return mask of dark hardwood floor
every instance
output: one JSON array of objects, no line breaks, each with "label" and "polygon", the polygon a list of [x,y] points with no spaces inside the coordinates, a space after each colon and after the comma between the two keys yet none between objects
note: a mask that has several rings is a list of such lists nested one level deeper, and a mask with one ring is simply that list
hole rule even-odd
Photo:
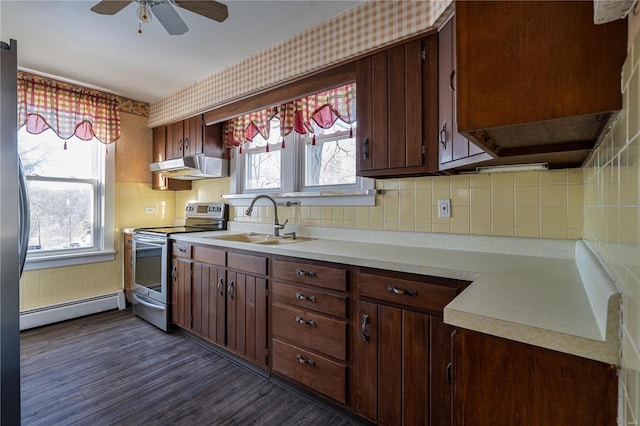
[{"label": "dark hardwood floor", "polygon": [[165,333],[133,315],[130,310],[107,312],[22,332],[21,337],[21,375],[22,421],[24,425],[322,425],[350,425],[359,424],[267,379],[235,363],[180,333]]}]

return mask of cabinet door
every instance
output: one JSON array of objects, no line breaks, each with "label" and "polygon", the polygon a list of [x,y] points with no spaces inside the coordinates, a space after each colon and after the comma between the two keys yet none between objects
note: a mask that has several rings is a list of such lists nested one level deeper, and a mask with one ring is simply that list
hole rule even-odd
[{"label": "cabinet door", "polygon": [[428,150],[426,143],[427,139],[435,142],[435,127],[437,123],[436,105],[437,101],[437,35],[423,40],[415,40],[378,53],[358,61],[356,65],[357,114],[358,120],[357,145],[358,150],[357,159],[358,174],[362,176],[378,177],[431,172],[437,169],[435,158],[430,161]]},{"label": "cabinet door", "polygon": [[203,153],[203,125],[202,116],[198,115],[187,119],[183,121],[183,155],[185,156]]},{"label": "cabinet door", "polygon": [[452,387],[451,383],[452,361],[453,361],[451,344],[452,334],[455,328],[444,323],[442,317],[430,316],[430,335],[429,339],[430,355],[430,383],[429,388],[430,404],[429,417],[431,425],[449,425],[451,421]]},{"label": "cabinet door", "polygon": [[379,304],[360,301],[358,305],[358,319],[359,323],[356,371],[357,379],[356,410],[361,415],[386,425],[416,424],[429,425],[430,406],[429,402],[430,386],[430,315],[419,313]]},{"label": "cabinet door", "polygon": [[615,425],[617,413],[617,378],[616,367],[584,358],[467,330],[457,329],[454,334],[454,374],[453,425],[476,425],[480,424],[501,425],[561,426],[566,425]]},{"label": "cabinet door", "polygon": [[167,126],[160,126],[152,129],[152,136],[152,162],[158,162],[165,161],[167,158],[166,146]]},{"label": "cabinet door", "polygon": [[184,133],[183,122],[182,121],[173,123],[166,126],[167,130],[166,139],[166,151],[167,159],[171,159],[178,158],[184,156],[183,142],[184,138]]},{"label": "cabinet door", "polygon": [[439,129],[438,136],[439,170],[445,170],[482,161],[493,158],[467,139],[458,132],[457,116],[455,92],[456,82],[455,30],[455,15],[439,32],[438,36],[439,46],[438,54],[439,106]]},{"label": "cabinet door", "polygon": [[226,326],[227,348],[263,367],[267,367],[267,324],[268,320],[267,313],[267,279],[231,271],[227,271],[227,309]]},{"label": "cabinet door", "polygon": [[203,263],[194,263],[193,267],[194,271],[193,277],[192,296],[193,331],[197,334],[215,343],[224,344],[224,327],[218,336],[218,320],[220,316],[218,309],[222,304],[222,324],[224,324],[224,318],[225,308],[224,299],[225,271],[221,268]]},{"label": "cabinet door", "polygon": [[192,326],[192,298],[191,261],[184,259],[174,257],[172,260],[172,322],[182,328],[190,330]]},{"label": "cabinet door", "polygon": [[376,420],[378,407],[377,403],[378,385],[377,379],[378,375],[378,304],[360,301],[358,302],[357,329],[357,338],[356,373],[357,378],[356,397],[356,411],[361,415],[370,419]]}]

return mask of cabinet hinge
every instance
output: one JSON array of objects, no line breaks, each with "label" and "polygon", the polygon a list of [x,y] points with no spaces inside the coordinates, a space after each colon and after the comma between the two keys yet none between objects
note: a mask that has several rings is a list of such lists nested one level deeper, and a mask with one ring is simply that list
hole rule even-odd
[{"label": "cabinet hinge", "polygon": [[421,51],[421,59],[424,60],[426,59],[426,49],[424,46]]},{"label": "cabinet hinge", "polygon": [[269,290],[268,288],[265,292],[266,297],[269,297]]},{"label": "cabinet hinge", "polygon": [[424,156],[427,152],[426,144],[423,141],[422,148],[422,153]]}]

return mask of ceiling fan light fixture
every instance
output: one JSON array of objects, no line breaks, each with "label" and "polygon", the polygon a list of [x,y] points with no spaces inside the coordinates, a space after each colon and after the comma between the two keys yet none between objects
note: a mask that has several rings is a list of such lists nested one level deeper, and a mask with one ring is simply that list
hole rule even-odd
[{"label": "ceiling fan light fixture", "polygon": [[137,10],[137,16],[140,23],[144,23],[147,24],[151,22],[152,21],[152,17],[150,5],[145,1],[140,1],[139,6]]}]

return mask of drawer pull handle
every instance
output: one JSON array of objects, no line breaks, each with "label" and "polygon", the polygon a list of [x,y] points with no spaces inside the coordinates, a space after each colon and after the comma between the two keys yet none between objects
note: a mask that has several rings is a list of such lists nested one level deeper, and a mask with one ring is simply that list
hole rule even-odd
[{"label": "drawer pull handle", "polygon": [[187,249],[186,248],[180,247],[178,245],[177,249],[179,252],[186,253],[187,251]]},{"label": "drawer pull handle", "polygon": [[306,271],[300,268],[296,270],[297,275],[299,276],[303,276],[307,275],[310,277],[316,277],[316,272],[312,271]]},{"label": "drawer pull handle", "polygon": [[234,291],[234,281],[230,281],[229,285],[227,289],[228,292],[228,296],[230,300],[233,300],[234,296],[233,289]]},{"label": "drawer pull handle", "polygon": [[370,338],[369,334],[367,332],[367,328],[368,320],[369,316],[366,314],[364,314],[362,320],[362,327],[361,325],[362,334],[361,334],[363,342],[369,342],[369,338]]},{"label": "drawer pull handle", "polygon": [[296,294],[296,298],[302,300],[307,300],[315,303],[316,299],[315,296],[306,296],[301,292],[297,292]]},{"label": "drawer pull handle", "polygon": [[304,359],[302,355],[300,354],[296,354],[296,359],[302,364],[313,366],[315,366],[315,361],[314,361],[310,359]]},{"label": "drawer pull handle", "polygon": [[224,291],[223,278],[220,278],[217,285],[218,294],[221,296],[223,296]]},{"label": "drawer pull handle", "polygon": [[397,287],[394,285],[389,285],[388,287],[388,291],[395,294],[400,295],[417,296],[417,291],[412,289],[401,289]]},{"label": "drawer pull handle", "polygon": [[297,322],[302,325],[307,325],[311,327],[315,327],[315,322],[312,320],[306,320],[300,316],[296,316],[296,322]]}]

